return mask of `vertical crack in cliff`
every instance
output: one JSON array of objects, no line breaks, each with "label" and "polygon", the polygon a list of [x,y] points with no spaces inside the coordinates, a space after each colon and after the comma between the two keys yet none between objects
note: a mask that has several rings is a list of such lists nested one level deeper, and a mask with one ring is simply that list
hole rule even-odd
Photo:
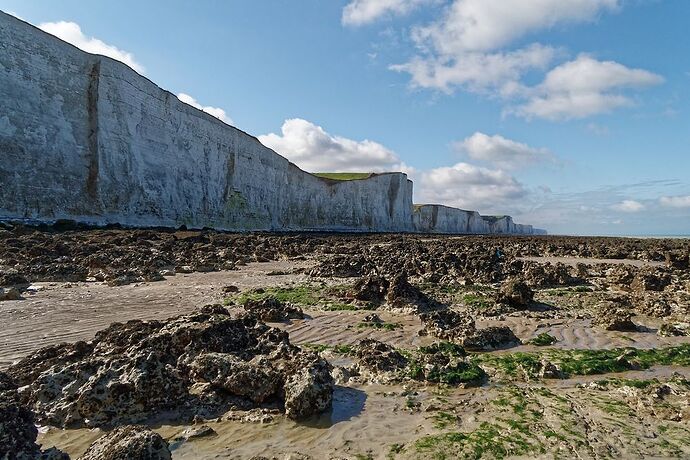
[{"label": "vertical crack in cliff", "polygon": [[98,113],[99,91],[99,85],[101,66],[101,62],[99,58],[93,65],[89,77],[89,84],[87,92],[88,133],[87,160],[88,158],[88,174],[86,184],[86,191],[89,197],[95,201],[98,197],[99,156],[99,120]]},{"label": "vertical crack in cliff", "polygon": [[391,175],[390,177],[391,179],[389,188],[388,192],[389,204],[389,216],[392,220],[394,216],[395,207],[395,203],[397,199],[400,185],[399,181],[395,177]]}]

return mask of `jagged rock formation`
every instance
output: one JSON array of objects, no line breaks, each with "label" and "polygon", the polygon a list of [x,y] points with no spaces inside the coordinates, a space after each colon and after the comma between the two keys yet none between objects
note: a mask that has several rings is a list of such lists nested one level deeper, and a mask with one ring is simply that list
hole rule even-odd
[{"label": "jagged rock formation", "polygon": [[264,325],[252,316],[233,318],[222,306],[207,306],[194,313],[160,321],[132,321],[114,324],[97,334],[93,341],[51,346],[40,350],[9,368],[7,374],[21,387],[19,396],[24,405],[36,412],[40,423],[65,427],[69,426],[106,427],[145,422],[162,415],[174,420],[190,420],[194,417],[213,417],[233,409],[249,409],[266,405],[283,408],[288,418],[299,419],[322,412],[330,407],[333,389],[330,365],[316,354],[304,351],[290,344],[287,333]]},{"label": "jagged rock formation", "polygon": [[541,233],[530,226],[514,224],[509,217],[482,217],[478,213],[434,205],[413,207],[412,184],[403,173],[374,174],[359,180],[339,181],[306,173],[247,134],[185,103],[118,61],[82,51],[14,17],[0,12],[0,97],[4,110],[0,114],[0,221],[53,222],[63,219],[96,225],[117,224],[136,227],[164,227],[213,228],[221,230],[264,230],[471,233]]}]

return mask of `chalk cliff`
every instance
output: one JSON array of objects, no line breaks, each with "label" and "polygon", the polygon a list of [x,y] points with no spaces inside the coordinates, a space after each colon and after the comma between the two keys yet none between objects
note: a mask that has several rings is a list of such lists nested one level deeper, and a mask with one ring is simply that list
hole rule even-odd
[{"label": "chalk cliff", "polygon": [[117,223],[128,226],[209,227],[222,230],[424,232],[453,233],[536,233],[530,226],[485,221],[479,214],[440,206],[412,207],[412,182],[402,173],[377,174],[362,180],[342,181],[320,178],[305,172],[265,146],[254,137],[184,103],[122,63],[106,57],[86,53],[14,17],[0,12],[0,219],[47,222],[64,219],[99,225]]}]

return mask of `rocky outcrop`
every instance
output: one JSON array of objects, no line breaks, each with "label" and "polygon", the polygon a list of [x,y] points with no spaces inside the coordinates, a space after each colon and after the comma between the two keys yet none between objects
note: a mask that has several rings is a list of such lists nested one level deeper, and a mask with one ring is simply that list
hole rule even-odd
[{"label": "rocky outcrop", "polygon": [[144,422],[164,414],[175,420],[190,420],[194,417],[214,417],[232,408],[249,409],[264,404],[272,404],[283,408],[289,417],[299,419],[325,410],[330,404],[333,388],[329,365],[315,353],[306,352],[290,344],[286,333],[267,326],[251,316],[235,319],[221,306],[207,306],[192,314],[175,317],[165,321],[130,321],[124,324],[116,323],[98,333],[93,341],[59,345],[43,349],[9,368],[8,373],[22,388],[21,399],[38,414],[42,423],[58,426],[106,427]]}]

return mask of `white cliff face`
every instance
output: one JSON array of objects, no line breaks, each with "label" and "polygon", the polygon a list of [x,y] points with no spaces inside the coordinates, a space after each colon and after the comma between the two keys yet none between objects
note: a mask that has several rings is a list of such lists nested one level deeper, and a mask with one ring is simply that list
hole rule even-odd
[{"label": "white cliff face", "polygon": [[209,227],[224,230],[424,231],[447,233],[485,233],[492,230],[478,214],[440,206],[413,213],[412,184],[403,173],[380,174],[364,180],[340,181],[319,178],[305,172],[261,144],[256,138],[182,102],[117,60],[88,54],[15,18],[0,12],[0,218],[42,221],[68,219],[95,224],[119,223],[126,226]]}]

